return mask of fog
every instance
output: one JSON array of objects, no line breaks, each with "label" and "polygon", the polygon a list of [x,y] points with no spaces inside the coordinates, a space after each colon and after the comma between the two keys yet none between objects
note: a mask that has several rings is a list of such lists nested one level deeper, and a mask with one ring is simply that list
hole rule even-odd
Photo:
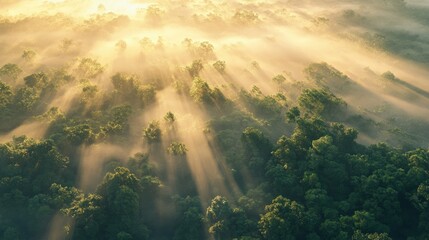
[{"label": "fog", "polygon": [[[36,1],[24,0],[16,1],[0,0],[0,67],[9,63],[16,64],[22,71],[14,82],[7,80],[8,74],[0,75],[0,80],[16,88],[23,85],[25,76],[42,71],[54,76],[59,69],[74,77],[73,81],[58,88],[54,96],[46,101],[42,113],[56,106],[66,115],[72,115],[81,104],[89,115],[102,108],[101,99],[110,94],[113,88],[111,78],[117,71],[135,75],[139,83],[155,85],[156,92],[155,103],[131,114],[129,135],[126,144],[117,144],[107,141],[95,144],[85,143],[80,149],[79,186],[86,191],[93,191],[102,178],[102,164],[116,158],[123,162],[138,152],[148,152],[153,163],[166,165],[167,185],[173,186],[177,174],[177,161],[186,161],[201,198],[205,204],[215,195],[236,196],[241,194],[224,159],[209,130],[212,112],[179,91],[177,85],[184,82],[184,90],[192,84],[192,78],[186,69],[196,60],[201,60],[203,67],[198,76],[213,88],[217,87],[233,102],[237,100],[240,90],[250,91],[256,85],[265,94],[285,93],[292,106],[297,105],[293,101],[299,93],[287,84],[302,84],[306,87],[314,87],[315,83],[304,71],[310,64],[324,62],[346,75],[355,86],[348,92],[335,91],[335,83],[329,86],[333,92],[347,102],[350,115],[360,114],[379,123],[383,130],[373,134],[362,131],[359,140],[364,144],[382,141],[401,142],[386,130],[398,128],[412,133],[417,146],[429,146],[429,138],[422,129],[428,129],[429,99],[426,94],[429,90],[429,19],[418,11],[429,6],[425,1],[340,1],[336,0],[312,1],[172,1],[100,1],[68,0]],[[49,126],[42,121],[29,117],[19,125],[0,133],[0,141],[5,142],[23,134],[39,139],[44,137]],[[161,141],[156,147],[142,140],[141,130],[153,121],[160,121],[162,133]],[[183,158],[170,155],[164,150],[173,142],[184,142],[188,151]],[[85,102],[82,89],[87,86],[97,86],[95,95]],[[173,127],[165,124],[163,117],[170,110],[177,118]],[[286,75],[286,85],[278,87],[271,79],[279,74]],[[225,62],[225,72],[221,73],[212,66],[217,60]],[[393,73],[396,80],[386,83],[381,75],[387,72]],[[35,52],[29,56],[25,51]],[[386,107],[379,111],[380,106]]]}]

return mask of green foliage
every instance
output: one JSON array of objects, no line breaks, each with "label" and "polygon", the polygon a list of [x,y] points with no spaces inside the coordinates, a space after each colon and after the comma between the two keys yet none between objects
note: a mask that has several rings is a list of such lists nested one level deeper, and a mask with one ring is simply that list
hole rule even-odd
[{"label": "green foliage", "polygon": [[3,81],[8,81],[12,82],[16,81],[20,74],[23,72],[21,68],[19,68],[19,65],[9,63],[4,65],[0,68],[0,79],[5,80]]},{"label": "green foliage", "polygon": [[0,82],[0,109],[4,109],[12,102],[12,98],[13,94],[11,90],[11,87],[7,85],[2,82]]},{"label": "green foliage", "polygon": [[[310,226],[316,226],[316,234],[325,239],[344,239],[370,237],[387,239],[391,236],[400,238],[405,235],[395,230],[408,224],[403,223],[401,218],[408,215],[403,211],[414,211],[410,204],[411,199],[405,200],[401,195],[405,192],[406,175],[406,169],[411,169],[404,156],[396,150],[390,148],[383,144],[371,146],[367,149],[354,143],[358,132],[338,124],[332,124],[328,125],[319,119],[305,119],[299,118],[296,128],[291,138],[282,138],[277,142],[278,148],[273,151],[274,158],[267,168],[267,176],[270,180],[271,192],[282,194],[298,199],[305,198],[305,202],[311,222]],[[415,182],[406,186],[416,190],[424,177],[413,169]],[[423,163],[427,157],[425,152],[417,151],[406,155],[415,160],[420,159]],[[415,224],[410,224],[411,229],[417,229]]]},{"label": "green foliage", "polygon": [[150,143],[159,142],[161,138],[161,130],[159,124],[159,122],[155,121],[152,122],[151,121],[147,127],[143,129],[143,137]]},{"label": "green foliage", "polygon": [[332,116],[340,111],[342,107],[347,104],[341,99],[337,97],[327,90],[309,89],[304,89],[298,100],[299,102],[299,106],[311,114],[320,115],[326,117]]},{"label": "green foliage", "polygon": [[213,62],[213,66],[220,74],[224,74],[225,73],[226,65],[225,61],[218,60],[218,62],[217,60],[214,64]]},{"label": "green foliage", "polygon": [[[280,137],[275,145],[271,142],[270,133],[250,116],[238,111],[220,117],[209,124],[223,153],[227,158],[227,165],[241,190],[248,193],[229,202],[222,196],[215,197],[204,215],[201,208],[202,203],[194,197],[197,191],[193,186],[181,187],[189,183],[191,174],[176,161],[172,164],[177,170],[177,193],[186,193],[190,198],[180,199],[162,211],[176,212],[164,221],[170,231],[160,234],[175,239],[202,239],[210,234],[216,239],[401,239],[407,236],[423,239],[427,237],[429,194],[427,179],[429,175],[429,154],[427,149],[417,149],[407,152],[379,144],[366,147],[356,143],[357,131],[338,123],[330,123],[317,116],[302,115],[300,108],[291,108],[286,114],[295,128],[291,134]],[[117,162],[116,166],[122,166],[109,171],[95,193],[85,195],[73,186],[75,171],[69,167],[79,164],[72,153],[69,161],[57,148],[67,153],[69,149],[75,150],[78,145],[100,140],[111,141],[114,136],[128,137],[129,125],[128,120],[133,111],[130,105],[121,105],[92,113],[94,119],[80,120],[64,115],[58,108],[52,108],[37,118],[51,123],[55,141],[38,141],[22,138],[0,146],[0,214],[5,217],[1,219],[0,236],[26,239],[30,236],[42,236],[49,220],[61,209],[75,222],[69,236],[73,239],[149,239],[149,229],[156,229],[156,223],[150,220],[160,213],[155,206],[158,200],[168,203],[167,199],[171,187],[162,158],[153,159],[147,154],[138,154],[123,163]],[[173,142],[167,147],[167,152],[175,156],[186,156],[187,148],[183,143]],[[9,108],[15,101],[16,96],[10,87],[4,84],[2,90],[5,101],[4,108]],[[154,140],[160,137],[159,123],[153,121],[146,129],[146,136]],[[265,97],[256,87],[250,94],[259,99]],[[169,111],[165,117],[165,121],[174,122],[176,117]],[[25,90],[38,96],[36,89],[24,86]],[[238,207],[233,207],[233,203],[238,203]]]},{"label": "green foliage", "polygon": [[[215,59],[214,48],[214,47],[211,43],[206,41],[200,42],[193,42],[192,39],[186,38],[183,42],[183,43],[193,57],[198,58],[204,60]],[[201,60],[196,60],[199,61]]]},{"label": "green foliage", "polygon": [[[161,39],[142,38],[140,52],[124,54],[131,36],[116,38],[115,29],[129,29],[130,18],[143,20],[143,26],[149,28],[176,19],[185,4],[181,7],[152,5],[130,17],[121,14],[105,12],[106,8],[100,4],[98,13],[80,22],[63,15],[18,17],[14,20],[0,18],[0,25],[6,39],[14,39],[13,30],[28,30],[33,20],[37,29],[68,29],[89,35],[80,39],[58,39],[40,44],[36,41],[12,43],[2,42],[3,64],[14,58],[17,64],[10,63],[0,66],[0,141],[5,142],[13,134],[45,134],[39,141],[20,136],[9,142],[0,144],[0,239],[43,239],[47,238],[76,239],[265,239],[429,239],[429,150],[412,148],[411,144],[425,145],[425,138],[414,137],[414,132],[420,131],[419,136],[427,132],[425,122],[405,118],[393,104],[380,103],[382,107],[358,106],[345,110],[345,102],[334,95],[352,98],[373,95],[328,63],[311,63],[304,71],[308,82],[292,79],[302,74],[270,74],[281,65],[281,51],[273,55],[272,67],[261,59],[249,59],[244,49],[252,44],[230,43],[238,39],[234,37],[225,42],[196,42],[187,38],[183,43],[187,50],[179,61],[164,56],[174,45]],[[344,37],[388,53],[424,64],[428,63],[427,38],[411,29],[404,32],[400,25],[386,30],[371,21],[379,9],[385,15],[393,12],[403,19],[425,27],[429,21],[427,11],[412,4],[405,6],[403,0],[362,1],[370,11],[355,8],[314,16],[293,13],[293,4],[288,4],[288,9],[268,9],[272,4],[233,4],[238,9],[222,14],[223,7],[213,11],[203,6],[215,6],[209,1],[199,1],[194,7],[203,10],[185,20],[189,27],[215,29],[221,35],[228,35],[233,29],[249,38],[261,32],[257,23],[265,22],[276,26],[299,23],[310,34],[333,30]],[[187,123],[175,113],[194,114],[188,97],[198,103],[208,124],[204,137],[215,160],[199,159],[193,159],[184,143],[174,141],[192,138],[192,133],[180,128]],[[400,79],[389,71],[378,76],[369,67],[358,73],[361,79],[373,77],[383,85],[381,89],[392,97],[418,104],[427,100],[428,92]],[[76,60],[77,55],[100,52],[90,51],[100,37],[106,39],[118,54],[105,59],[81,58]],[[403,149],[396,149],[384,144],[365,146],[357,143],[358,131],[346,125],[358,126],[364,133],[359,142],[378,137],[390,142],[393,135],[399,136]],[[248,64],[238,75],[218,58],[214,45],[222,48],[219,56],[239,55],[235,66],[246,60]],[[150,122],[140,133],[130,124],[157,114],[166,107],[172,108],[159,122]],[[186,101],[178,108],[169,100],[155,98],[157,89],[169,94],[170,83],[182,96],[176,101]],[[139,75],[116,73],[106,82],[104,73],[114,69],[133,69],[137,66],[123,64],[132,55],[139,67]],[[85,180],[88,164],[97,171],[89,172],[95,185],[99,174],[106,174],[96,190],[76,188]],[[264,31],[262,42],[281,48],[277,36]],[[144,152],[129,156],[139,148],[139,133],[148,143],[164,142],[150,145]],[[264,87],[239,90],[248,77]],[[112,57],[117,66],[107,69],[101,61],[111,61]],[[199,78],[217,70],[210,82]],[[183,69],[175,63],[195,59]],[[40,52],[40,60],[33,50],[23,50],[30,45]],[[280,92],[267,94],[261,90],[271,88]],[[63,232],[65,236],[52,236],[50,231]],[[161,132],[161,126],[167,126],[168,132]],[[197,168],[191,163],[200,160]],[[303,16],[307,21],[297,21]]]},{"label": "green foliage", "polygon": [[10,227],[6,229],[3,234],[2,239],[7,240],[16,240],[23,239],[20,237],[20,233],[19,232],[16,228]]},{"label": "green foliage", "polygon": [[127,166],[137,177],[141,178],[147,175],[153,175],[154,173],[154,166],[149,161],[148,155],[142,154],[143,153],[138,153],[132,157],[128,158]]},{"label": "green foliage", "polygon": [[228,202],[225,198],[220,196],[216,196],[216,197],[212,199],[210,206],[206,209],[206,216],[211,225],[209,228],[209,233],[212,234],[215,239],[232,239],[240,237],[243,237],[247,234],[251,234],[252,228],[254,229],[253,223],[248,219],[245,214],[241,209],[237,208],[231,208]]},{"label": "green foliage", "polygon": [[37,141],[23,137],[20,137],[11,142],[4,144],[0,144],[0,212],[2,225],[0,228],[0,236],[6,238],[27,239],[31,237],[42,238],[46,225],[59,209],[70,204],[78,193],[75,188],[67,187],[60,185],[68,181],[67,177],[69,173],[69,159],[60,153],[50,140],[41,141]]},{"label": "green foliage", "polygon": [[95,96],[98,91],[98,87],[95,85],[87,85],[82,88],[82,96],[81,101],[85,103],[86,102],[88,102],[95,97]]},{"label": "green foliage", "polygon": [[185,155],[188,150],[186,147],[185,143],[173,142],[168,146],[167,151],[167,152],[171,154],[176,156]]},{"label": "green foliage", "polygon": [[129,128],[129,126],[128,119],[132,112],[132,110],[131,106],[127,105],[123,105],[121,106],[117,106],[111,109],[109,113],[109,116],[107,124],[101,127],[101,133],[106,136],[115,135],[124,135],[128,132]]},{"label": "green foliage", "polygon": [[393,239],[389,237],[387,233],[369,233],[365,234],[359,231],[357,231],[353,234],[352,239],[355,240],[391,240]]},{"label": "green foliage", "polygon": [[81,59],[80,59],[79,63],[76,69],[77,74],[83,79],[92,79],[98,76],[103,73],[104,69],[104,68],[97,60],[90,58],[83,58]]},{"label": "green foliage", "polygon": [[381,75],[382,77],[387,79],[390,80],[395,80],[396,78],[394,74],[392,72],[388,71],[386,72],[385,72]]},{"label": "green foliage", "polygon": [[313,63],[308,66],[304,71],[309,79],[313,80],[320,87],[334,91],[340,91],[343,93],[347,91],[352,85],[351,79],[330,65],[324,62],[320,63]]},{"label": "green foliage", "polygon": [[243,132],[241,136],[241,141],[243,145],[244,149],[245,165],[249,167],[249,168],[255,175],[255,177],[265,173],[263,171],[267,163],[265,159],[269,159],[273,147],[271,143],[264,135],[259,129],[248,127]]},{"label": "green foliage", "polygon": [[113,94],[113,98],[120,103],[126,102],[126,103],[140,107],[143,107],[151,103],[155,100],[155,90],[154,86],[150,85],[142,85],[136,77],[120,73],[118,73],[112,77],[112,82],[115,90]]},{"label": "green foliage", "polygon": [[43,87],[47,84],[49,80],[47,75],[45,73],[41,72],[37,73],[35,73],[28,76],[24,78],[24,81],[27,86],[33,88],[37,88],[39,89]]},{"label": "green foliage", "polygon": [[40,98],[40,96],[36,90],[32,88],[26,87],[22,87],[17,90],[14,97],[13,104],[15,108],[17,111],[26,113],[27,112],[31,112],[35,110],[36,105],[37,105]]},{"label": "green foliage", "polygon": [[202,71],[204,67],[202,61],[200,60],[194,60],[191,65],[186,67],[186,69],[192,78],[194,78],[199,77],[200,72]]},{"label": "green foliage", "polygon": [[208,84],[208,83],[197,77],[193,79],[192,85],[190,89],[190,94],[192,98],[193,98],[195,102],[208,104],[217,105],[221,105],[225,103],[226,99],[222,92],[217,88],[212,89]]},{"label": "green foliage", "polygon": [[176,118],[174,114],[173,113],[169,111],[169,112],[166,113],[164,117],[164,120],[169,123],[171,123],[175,122]]},{"label": "green foliage", "polygon": [[52,122],[60,120],[62,120],[65,118],[64,114],[60,109],[56,107],[53,107],[41,115],[40,115],[35,118],[40,119],[51,123]]},{"label": "green foliage", "polygon": [[300,111],[298,107],[294,107],[290,109],[286,114],[288,121],[293,122],[297,121],[297,120],[300,116]]},{"label": "green foliage", "polygon": [[264,206],[271,198],[271,196],[264,191],[263,186],[264,185],[261,185],[256,188],[248,190],[246,194],[238,199],[238,205],[245,211],[248,216],[254,218],[258,219],[260,214],[263,212]]},{"label": "green foliage", "polygon": [[66,127],[64,128],[64,132],[66,135],[66,137],[72,144],[79,145],[85,142],[89,142],[94,138],[94,134],[91,128],[88,124],[78,124],[78,125]]},{"label": "green foliage", "polygon": [[110,236],[114,236],[122,232],[133,233],[137,237],[142,237],[146,238],[146,230],[139,226],[139,220],[140,198],[139,194],[142,190],[138,178],[127,169],[119,167],[112,173],[107,173],[103,181],[97,189],[97,192],[102,196],[103,204],[110,216],[106,220],[106,228]]},{"label": "green foliage", "polygon": [[66,211],[68,215],[75,219],[75,225],[73,231],[73,239],[93,239],[102,238],[102,234],[101,232],[102,228],[105,223],[105,218],[102,207],[102,197],[95,194],[91,194],[85,197],[82,197],[78,200],[74,201],[70,207]]},{"label": "green foliage", "polygon": [[280,74],[278,75],[277,75],[271,79],[275,82],[275,83],[279,85],[283,84],[286,80],[286,76],[285,78],[284,75]]},{"label": "green foliage", "polygon": [[[404,99],[413,101],[416,97],[415,94],[417,94],[424,97],[429,97],[429,92],[414,85],[400,79],[395,76],[392,72],[388,71],[381,74],[381,83],[384,91],[388,92],[391,95],[403,98]],[[408,91],[404,91],[404,87],[406,90]]]},{"label": "green foliage", "polygon": [[174,88],[178,94],[183,94],[188,93],[190,89],[188,88],[190,88],[188,84],[182,80],[175,80],[172,84]]},{"label": "green foliage", "polygon": [[190,90],[190,94],[193,99],[197,102],[211,102],[211,90],[209,86],[206,82],[199,78],[195,78],[197,79],[194,79]]},{"label": "green foliage", "polygon": [[261,117],[268,119],[279,120],[286,109],[286,97],[280,93],[276,95],[264,95],[258,87],[254,86],[250,92],[243,90],[240,91],[240,99],[244,101],[249,109],[256,114]]},{"label": "green foliage", "polygon": [[261,218],[259,222],[259,228],[262,235],[264,239],[299,239],[304,234],[304,230],[306,226],[306,216],[304,207],[298,203],[286,198],[279,196],[273,200],[271,204],[265,207],[265,211]]},{"label": "green foliage", "polygon": [[128,239],[148,239],[148,230],[141,222],[140,212],[141,206],[141,194],[142,188],[140,184],[139,179],[126,168],[118,167],[111,173],[107,173],[103,181],[97,189],[97,194],[91,194],[87,196],[81,196],[79,200],[74,201],[71,207],[66,210],[67,214],[75,219],[75,227],[72,235],[73,239],[115,239],[119,238]]},{"label": "green foliage", "polygon": [[175,197],[174,199],[179,216],[177,220],[178,226],[175,231],[173,240],[196,240],[204,238],[204,216],[201,209],[200,201],[198,198],[194,197],[187,196],[186,198]]}]

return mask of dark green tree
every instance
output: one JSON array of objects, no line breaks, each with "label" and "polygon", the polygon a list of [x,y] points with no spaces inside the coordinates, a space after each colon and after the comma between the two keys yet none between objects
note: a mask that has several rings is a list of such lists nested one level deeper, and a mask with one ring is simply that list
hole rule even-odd
[{"label": "dark green tree", "polygon": [[161,130],[159,124],[159,122],[155,121],[152,122],[151,121],[147,127],[143,129],[143,136],[147,142],[148,141],[150,143],[159,142],[161,138]]},{"label": "dark green tree", "polygon": [[261,217],[259,221],[259,229],[263,239],[277,240],[284,239],[300,239],[304,237],[306,232],[306,223],[307,219],[305,209],[302,205],[296,202],[278,195],[271,204],[266,206],[264,213]]},{"label": "dark green tree", "polygon": [[178,214],[177,225],[174,235],[174,240],[196,240],[204,238],[204,216],[202,212],[200,200],[198,198],[194,197],[187,196],[186,198],[175,197],[175,202]]}]

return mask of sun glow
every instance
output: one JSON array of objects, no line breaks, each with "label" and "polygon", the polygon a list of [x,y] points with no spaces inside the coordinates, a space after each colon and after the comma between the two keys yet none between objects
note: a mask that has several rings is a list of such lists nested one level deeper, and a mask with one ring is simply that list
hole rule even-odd
[{"label": "sun glow", "polygon": [[65,14],[69,14],[74,17],[84,17],[92,14],[112,12],[113,13],[123,15],[133,16],[140,12],[145,10],[151,3],[139,3],[128,1],[108,1],[96,0],[92,1],[74,0],[61,0],[39,1],[22,0],[14,3],[11,1],[0,4],[1,15],[6,16],[15,16],[34,15],[42,13],[49,14],[55,14],[60,13]]},{"label": "sun glow", "polygon": [[129,16],[133,16],[139,12],[142,11],[147,8],[150,4],[146,3],[135,3],[127,1],[99,1],[98,9],[99,11],[112,12],[119,14],[124,14]]},{"label": "sun glow", "polygon": [[[420,146],[429,143],[429,90],[429,59],[429,32],[427,24],[389,10],[370,5],[388,1],[358,1],[236,0],[121,0],[0,0],[0,80],[12,89],[10,95],[0,84],[0,100],[5,99],[13,104],[0,102],[0,111],[7,105],[21,107],[0,115],[11,114],[14,124],[5,124],[5,130],[0,133],[0,143],[10,142],[14,136],[26,135],[36,139],[52,139],[59,142],[76,166],[77,187],[86,193],[94,192],[108,170],[116,166],[127,166],[128,160],[138,153],[145,156],[140,164],[154,164],[150,172],[162,182],[162,189],[158,199],[159,211],[168,210],[165,202],[175,205],[167,195],[178,194],[198,196],[204,209],[217,194],[237,200],[253,187],[251,169],[266,165],[255,152],[244,153],[246,128],[258,128],[274,145],[279,136],[291,134],[293,123],[287,122],[288,111],[297,105],[301,109],[299,98],[304,89],[326,88],[347,103],[346,125],[362,129],[358,140],[362,143],[390,142],[402,144],[397,138],[406,137]],[[153,142],[144,132],[152,123],[158,126],[159,136]],[[51,236],[57,236],[59,227],[66,222],[57,216],[52,219]],[[43,87],[44,78],[25,80],[28,75],[45,72],[50,85]],[[49,121],[42,117],[50,109],[57,109],[61,116]],[[313,78],[308,69],[313,65],[331,66],[335,71],[320,67]],[[187,149],[177,155],[170,149],[182,143]],[[11,64],[20,67],[17,76],[7,71]],[[403,127],[415,131],[408,136],[401,131]],[[174,120],[166,120],[167,113],[174,113]],[[424,6],[416,0],[408,4]],[[378,132],[365,125],[376,125]],[[131,170],[142,166],[129,165]]]}]

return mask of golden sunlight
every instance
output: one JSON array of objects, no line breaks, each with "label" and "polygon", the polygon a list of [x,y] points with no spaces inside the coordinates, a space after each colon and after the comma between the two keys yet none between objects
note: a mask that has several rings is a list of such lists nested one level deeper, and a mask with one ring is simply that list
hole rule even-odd
[{"label": "golden sunlight", "polygon": [[259,239],[401,239],[428,239],[428,213],[429,113],[429,5],[416,0],[230,0],[91,0],[0,0],[0,239]]}]

